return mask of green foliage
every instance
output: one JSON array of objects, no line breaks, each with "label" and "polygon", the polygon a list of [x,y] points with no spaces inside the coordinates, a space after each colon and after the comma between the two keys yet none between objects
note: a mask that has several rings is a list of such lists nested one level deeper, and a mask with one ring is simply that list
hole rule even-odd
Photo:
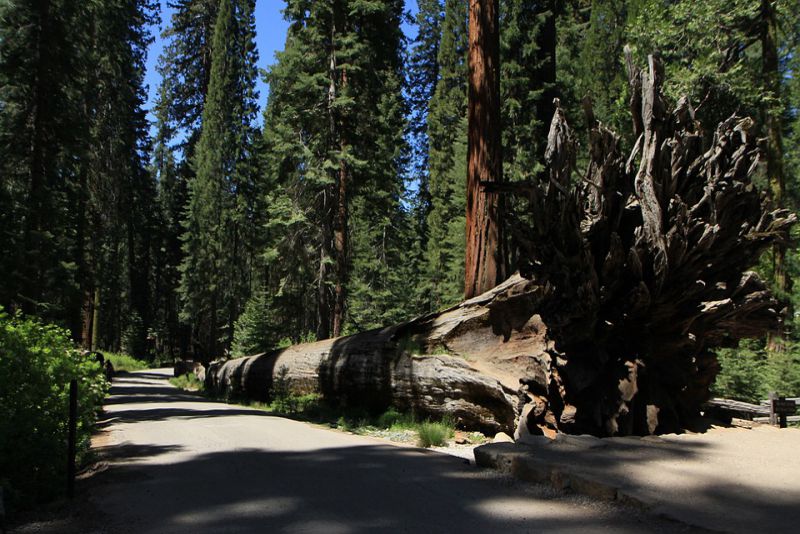
[{"label": "green foliage", "polygon": [[467,38],[467,4],[456,0],[446,0],[438,58],[439,79],[429,105],[428,123],[429,149],[429,181],[431,205],[427,220],[428,236],[423,290],[426,294],[429,311],[455,304],[462,299],[464,287],[464,275],[466,191],[467,126],[466,115],[467,93],[467,67],[466,60]]},{"label": "green foliage", "polygon": [[221,1],[215,24],[208,92],[203,112],[203,125],[192,163],[197,176],[189,183],[189,197],[183,239],[184,258],[180,268],[181,274],[180,296],[183,305],[181,318],[193,327],[199,342],[201,356],[218,357],[232,346],[235,323],[249,295],[258,225],[256,170],[253,153],[256,141],[255,119],[257,93],[255,87],[257,54],[254,39],[254,0]]},{"label": "green foliage", "polygon": [[[413,276],[407,256],[415,246],[411,216],[404,208],[404,168],[409,152],[405,142],[402,57],[402,2],[383,0],[368,2],[344,0],[334,3],[318,1],[288,3],[284,15],[290,24],[285,47],[266,76],[272,90],[264,117],[265,166],[267,170],[267,245],[262,256],[268,266],[266,285],[273,298],[274,315],[281,318],[282,336],[314,330],[320,338],[330,336],[334,309],[334,288],[338,285],[345,293],[345,329],[350,331],[385,325],[411,313],[414,294],[408,291],[409,278]],[[347,212],[343,233],[348,237],[344,252],[335,248],[334,227],[341,224],[342,207]]]},{"label": "green foliage", "polygon": [[787,341],[780,351],[768,351],[758,341],[741,342],[738,349],[725,349],[718,351],[718,357],[721,367],[721,371],[711,391],[716,396],[755,403],[767,398],[769,393],[774,391],[781,395],[793,397],[800,396],[800,343]]},{"label": "green foliage", "polygon": [[102,353],[106,360],[110,361],[114,368],[115,372],[128,372],[146,369],[150,367],[147,362],[136,358],[125,353],[116,353],[104,351]]},{"label": "green foliage", "polygon": [[400,413],[397,409],[392,407],[378,417],[376,421],[377,425],[382,428],[391,428],[400,423],[405,419],[404,415]]},{"label": "green foliage", "polygon": [[418,445],[425,448],[429,448],[435,446],[445,446],[448,440],[453,437],[454,431],[451,425],[441,422],[426,422],[419,425],[418,430]]},{"label": "green foliage", "polygon": [[79,397],[79,419],[77,429],[79,460],[88,449],[92,427],[108,386],[99,365],[93,357],[83,357],[74,347],[67,332],[55,326],[19,315],[11,317],[0,309],[0,471],[5,495],[13,508],[44,502],[61,494],[66,476],[66,446],[69,388],[69,381],[77,378]]},{"label": "green foliage", "polygon": [[187,373],[178,377],[173,377],[169,379],[170,383],[180,389],[188,391],[203,391],[205,386],[203,382],[198,379],[193,373]]},{"label": "green foliage", "polygon": [[231,352],[234,357],[242,357],[265,352],[273,347],[277,333],[275,331],[276,321],[272,313],[271,304],[264,291],[258,291],[249,298],[243,312],[236,321],[234,331],[233,343]]}]

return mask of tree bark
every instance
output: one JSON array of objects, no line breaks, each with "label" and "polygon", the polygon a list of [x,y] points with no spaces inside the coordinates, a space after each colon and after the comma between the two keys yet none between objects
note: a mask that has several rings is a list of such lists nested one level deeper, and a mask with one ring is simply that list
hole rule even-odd
[{"label": "tree bark", "polygon": [[527,223],[519,219],[512,225],[521,254],[521,272],[545,291],[537,306],[554,344],[545,380],[521,377],[528,386],[530,399],[520,425],[534,433],[550,427],[569,433],[588,433],[600,436],[678,432],[696,417],[720,368],[712,348],[735,345],[739,339],[780,331],[782,320],[779,303],[754,272],[748,272],[763,250],[785,240],[797,217],[785,210],[771,210],[751,181],[761,154],[750,119],[733,116],[717,126],[711,147],[704,147],[702,130],[687,99],[681,99],[671,111],[662,94],[663,68],[652,55],[646,72],[635,69],[628,53],[634,131],[638,138],[629,155],[622,154],[619,137],[596,121],[588,108],[590,163],[581,183],[571,181],[576,145],[562,111],[557,108],[548,137],[545,172],[528,184],[485,185],[496,190],[516,191],[528,201]]},{"label": "tree bark", "polygon": [[500,201],[498,195],[481,190],[480,182],[502,182],[502,160],[499,43],[499,12],[497,0],[470,0],[469,23],[469,92],[468,115],[468,162],[466,220],[465,297],[469,299],[494,287],[505,278],[505,259],[502,248],[502,235]]},{"label": "tree bark", "polygon": [[[339,337],[342,332],[345,314],[346,287],[348,276],[347,254],[348,248],[347,236],[348,232],[348,186],[349,176],[348,167],[344,158],[348,148],[348,142],[344,131],[339,131],[340,140],[339,145],[341,154],[338,175],[338,184],[336,214],[334,226],[334,246],[336,257],[336,282],[334,296],[333,329],[332,333],[333,337]],[[341,83],[339,90],[343,91],[347,84],[346,70],[341,69],[340,79]]]},{"label": "tree bark", "polygon": [[[768,97],[780,103],[781,99],[781,77],[778,52],[778,30],[773,0],[762,0],[761,6],[762,26],[762,73],[765,93]],[[767,134],[766,163],[772,201],[776,208],[783,208],[785,203],[785,182],[783,164],[783,150],[781,116],[782,109],[779,104],[772,104],[767,109],[765,115]],[[791,281],[787,275],[785,261],[787,247],[785,243],[777,243],[774,249],[773,273],[775,286],[781,294],[785,294],[790,288]],[[776,345],[775,340],[771,338],[770,345]]]},{"label": "tree bark", "polygon": [[296,394],[318,393],[331,403],[360,407],[379,413],[391,406],[432,417],[452,416],[461,427],[491,433],[501,431],[512,432],[520,409],[518,392],[520,376],[539,376],[543,381],[546,370],[546,330],[534,312],[534,304],[541,291],[530,282],[517,275],[487,293],[444,311],[397,325],[341,338],[300,345],[259,355],[211,364],[206,374],[207,389],[220,395],[269,401],[274,380],[287,380]]}]

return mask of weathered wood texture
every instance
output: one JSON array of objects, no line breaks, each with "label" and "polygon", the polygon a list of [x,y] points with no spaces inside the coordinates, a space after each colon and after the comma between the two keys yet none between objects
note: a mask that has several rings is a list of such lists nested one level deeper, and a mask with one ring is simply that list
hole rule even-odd
[{"label": "weathered wood texture", "polygon": [[542,368],[547,357],[544,329],[532,306],[539,289],[517,275],[489,292],[445,311],[398,325],[341,338],[297,345],[273,352],[222,362],[212,363],[206,374],[206,388],[219,395],[268,401],[273,382],[285,367],[285,376],[296,393],[321,393],[329,402],[360,407],[379,412],[391,406],[413,411],[422,416],[451,416],[461,427],[493,433],[500,431],[512,433],[520,410],[519,376],[544,376]]},{"label": "weathered wood texture", "polygon": [[531,403],[526,407],[523,427],[534,434],[547,427],[566,432],[605,435],[647,434],[679,431],[698,413],[720,368],[711,348],[732,345],[740,338],[758,336],[781,329],[780,305],[755,273],[747,271],[767,246],[785,241],[796,216],[785,210],[772,210],[751,182],[762,151],[751,133],[752,120],[732,117],[717,126],[709,149],[703,147],[703,132],[687,99],[681,99],[671,112],[662,95],[663,73],[658,61],[651,56],[646,73],[634,68],[629,56],[631,107],[637,140],[630,154],[623,154],[619,137],[596,121],[587,102],[590,162],[582,181],[572,183],[575,143],[562,111],[558,108],[551,124],[544,173],[530,183],[487,188],[511,191],[527,199],[530,210],[512,225],[522,261],[520,271],[542,289],[536,306],[554,343],[546,377],[521,377],[528,386]]},{"label": "weathered wood texture", "polygon": [[482,190],[480,182],[502,182],[502,145],[501,132],[499,6],[498,0],[469,0],[468,158],[466,216],[465,282],[465,298],[472,298],[496,286],[505,279],[505,270],[503,248],[501,200],[497,194]]}]

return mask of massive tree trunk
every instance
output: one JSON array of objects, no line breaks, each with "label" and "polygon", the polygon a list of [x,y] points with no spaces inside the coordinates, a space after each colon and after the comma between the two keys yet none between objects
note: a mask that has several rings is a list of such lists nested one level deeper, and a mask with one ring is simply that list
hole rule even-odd
[{"label": "massive tree trunk", "polygon": [[494,287],[505,278],[505,259],[502,244],[500,199],[494,194],[481,189],[480,182],[502,182],[502,156],[499,49],[499,12],[497,0],[470,0],[469,19],[469,92],[468,115],[468,164],[466,218],[465,299],[471,298]]},{"label": "massive tree trunk", "polygon": [[346,337],[293,346],[286,349],[210,365],[206,375],[207,389],[220,395],[268,400],[275,379],[287,380],[295,393],[319,393],[331,402],[362,407],[377,413],[393,406],[425,416],[452,416],[460,426],[489,433],[500,431],[512,432],[519,412],[519,376],[540,374],[545,352],[544,327],[533,312],[533,302],[539,291],[531,282],[517,275],[489,292],[445,311],[397,325]]},{"label": "massive tree trunk", "polygon": [[712,349],[781,329],[780,305],[755,273],[746,271],[765,249],[785,239],[796,217],[785,210],[770,211],[751,181],[762,152],[751,133],[752,120],[733,117],[717,126],[711,147],[704,147],[702,131],[686,98],[670,112],[661,92],[663,70],[651,56],[647,73],[635,69],[628,57],[636,142],[629,154],[623,154],[619,137],[596,121],[587,104],[590,160],[582,181],[572,183],[576,145],[562,110],[557,108],[549,133],[544,172],[531,182],[509,184],[483,183],[488,190],[519,194],[529,205],[529,213],[513,224],[522,272],[486,293],[448,310],[388,328],[212,365],[206,377],[210,391],[266,399],[274,379],[283,373],[298,392],[316,391],[333,401],[381,410],[392,405],[430,415],[452,414],[462,426],[488,431],[517,429],[518,438],[554,431],[602,436],[679,432],[697,416],[719,369]]}]

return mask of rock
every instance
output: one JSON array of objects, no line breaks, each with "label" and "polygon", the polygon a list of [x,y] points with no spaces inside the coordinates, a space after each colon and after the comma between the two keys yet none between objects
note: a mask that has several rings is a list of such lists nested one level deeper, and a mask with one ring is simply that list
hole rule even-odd
[{"label": "rock", "polygon": [[512,438],[507,434],[503,432],[498,432],[495,436],[493,440],[493,443],[514,443],[514,439]]},{"label": "rock", "polygon": [[457,431],[455,433],[454,440],[455,444],[462,445],[468,444],[469,440],[467,436],[463,432]]}]

